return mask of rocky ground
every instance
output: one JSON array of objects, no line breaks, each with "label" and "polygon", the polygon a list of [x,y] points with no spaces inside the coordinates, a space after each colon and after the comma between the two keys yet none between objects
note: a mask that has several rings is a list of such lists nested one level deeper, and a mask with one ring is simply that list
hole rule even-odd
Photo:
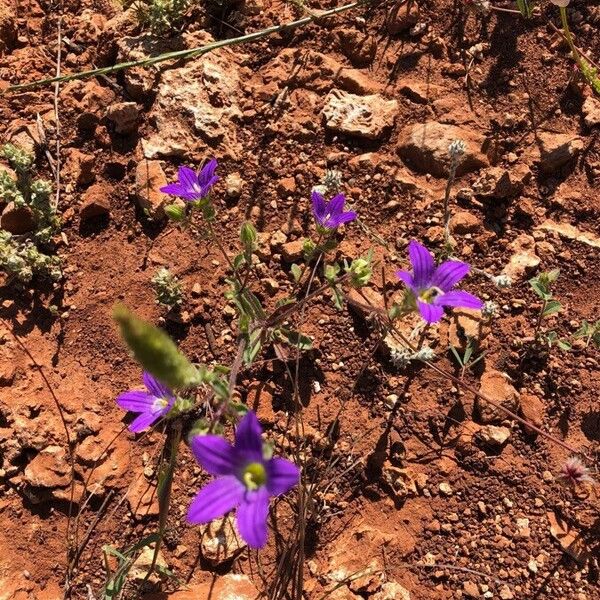
[{"label": "rocky ground", "polygon": [[[72,568],[71,598],[97,597],[105,579],[103,545],[124,549],[157,529],[156,470],[163,435],[155,431],[134,442],[114,398],[139,383],[140,369],[128,355],[111,321],[111,307],[120,299],[150,321],[164,325],[193,360],[231,364],[236,349],[234,312],[224,298],[227,268],[219,251],[200,237],[166,224],[164,209],[168,198],[156,190],[174,177],[178,166],[217,157],[221,179],[215,190],[221,240],[234,255],[241,221],[251,218],[260,232],[261,296],[270,308],[292,288],[290,269],[312,227],[309,193],[330,168],[342,172],[342,187],[361,222],[346,228],[338,254],[351,259],[373,248],[380,268],[367,292],[376,301],[402,293],[394,271],[407,266],[405,247],[413,237],[438,250],[444,241],[442,201],[449,167],[447,144],[458,137],[467,144],[452,196],[452,233],[458,256],[485,272],[511,276],[513,288],[498,290],[483,276],[471,276],[468,288],[500,306],[492,322],[461,310],[428,332],[439,366],[460,375],[448,346],[464,347],[466,336],[476,336],[486,357],[464,373],[464,381],[587,454],[594,476],[600,438],[598,350],[579,339],[570,352],[536,347],[532,339],[540,303],[526,281],[540,271],[562,270],[554,291],[564,308],[547,323],[564,338],[599,317],[600,181],[600,101],[578,76],[563,40],[547,23],[559,24],[557,8],[547,2],[529,22],[512,13],[478,14],[462,2],[381,2],[244,45],[223,48],[198,58],[61,84],[56,100],[53,86],[0,96],[2,138],[37,153],[36,172],[54,180],[48,156],[56,163],[59,139],[61,232],[56,242],[65,278],[57,285],[37,281],[22,289],[3,279],[0,330],[0,599],[59,599],[67,572],[66,531],[75,526],[82,549]],[[303,445],[316,491],[305,546],[305,599],[367,600],[471,598],[593,600],[599,596],[598,498],[595,483],[573,490],[554,479],[568,453],[424,367],[397,367],[384,348],[372,353],[377,333],[357,307],[336,311],[327,293],[308,306],[301,329],[313,337],[314,347],[301,361],[304,437],[295,439],[290,384],[283,364],[267,352],[240,374],[237,390],[281,449]],[[144,597],[158,599],[286,597],[273,587],[286,536],[294,522],[295,494],[276,502],[270,546],[259,555],[243,546],[228,520],[201,529],[185,525],[187,505],[205,477],[186,448],[178,466],[172,512],[160,560],[173,574]],[[254,0],[226,5],[202,4],[189,11],[180,33],[162,37],[141,30],[133,12],[108,1],[65,0],[61,22],[61,70],[66,73],[201,45],[298,18],[302,11],[288,2]],[[55,74],[59,4],[0,0],[0,76],[2,88]],[[596,3],[574,0],[569,8],[577,44],[600,58],[600,12]],[[172,270],[186,286],[185,302],[175,322],[155,302],[150,280],[162,265]],[[0,227],[19,236],[32,228],[31,215],[9,203],[1,209]],[[135,598],[150,558],[145,550],[135,564],[126,597]],[[71,506],[71,466],[58,401],[74,444],[74,502]],[[331,445],[325,432],[342,406],[339,435]],[[332,8],[332,2],[319,2],[311,10]]]}]

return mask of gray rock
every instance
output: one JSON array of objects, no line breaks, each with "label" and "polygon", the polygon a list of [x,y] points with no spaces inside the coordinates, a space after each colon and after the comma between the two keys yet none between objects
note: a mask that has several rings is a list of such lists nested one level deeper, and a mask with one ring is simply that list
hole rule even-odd
[{"label": "gray rock", "polygon": [[563,134],[542,132],[538,134],[540,159],[539,160],[540,168],[545,174],[550,174],[568,163],[583,150],[584,144],[582,139],[571,134]]}]

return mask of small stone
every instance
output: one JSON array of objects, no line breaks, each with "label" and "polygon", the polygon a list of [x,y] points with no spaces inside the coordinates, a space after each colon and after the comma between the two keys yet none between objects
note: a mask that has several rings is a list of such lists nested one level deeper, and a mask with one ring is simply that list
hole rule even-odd
[{"label": "small stone", "polygon": [[280,180],[277,185],[277,192],[281,198],[286,198],[296,192],[296,182],[294,177],[287,177]]},{"label": "small stone", "polygon": [[238,172],[234,172],[227,175],[225,179],[225,184],[226,188],[225,190],[227,197],[232,198],[237,198],[241,196],[243,189],[244,182],[239,173]]},{"label": "small stone", "polygon": [[[525,393],[520,395],[520,411],[523,418],[537,427],[541,427],[543,423],[545,412],[545,406],[543,400],[532,394]],[[526,433],[535,433],[532,429],[525,426]]]},{"label": "small stone", "polygon": [[[504,406],[513,412],[518,409],[519,401],[519,395],[517,391],[511,384],[506,376],[500,372],[494,369],[489,369],[485,371],[480,380],[480,393],[490,398],[496,403]],[[486,424],[504,418],[505,414],[502,410],[495,407],[477,396],[476,404],[481,420]]]},{"label": "small stone", "polygon": [[109,216],[110,214],[110,202],[109,200],[111,188],[103,183],[99,183],[92,186],[85,192],[81,206],[79,208],[79,214],[82,222],[95,218]]},{"label": "small stone", "polygon": [[411,600],[411,596],[408,590],[395,581],[390,581],[383,584],[378,592],[369,596],[370,600]]},{"label": "small stone", "polygon": [[502,600],[511,600],[515,597],[514,596],[511,590],[508,585],[505,585],[501,587],[499,591],[499,595]]},{"label": "small stone", "polygon": [[470,598],[478,598],[480,594],[479,595],[479,590],[477,584],[469,580],[463,583],[463,590],[466,596]]},{"label": "small stone", "polygon": [[160,191],[160,187],[164,186],[168,183],[165,174],[159,161],[145,159],[137,165],[135,177],[135,196],[140,207],[153,219],[160,219],[164,217],[164,207],[169,201],[169,197]]},{"label": "small stone", "polygon": [[94,155],[85,153],[73,148],[68,155],[65,166],[67,177],[74,181],[76,185],[81,186],[88,185],[94,181],[96,177],[95,170],[94,172],[95,159]]},{"label": "small stone", "polygon": [[478,435],[482,442],[489,447],[496,449],[503,446],[508,440],[511,434],[510,430],[506,427],[500,427],[492,425],[488,425],[480,428]]},{"label": "small stone", "polygon": [[337,34],[342,52],[346,55],[355,67],[365,67],[371,64],[375,58],[377,49],[377,41],[373,36],[360,32],[354,29],[345,28],[338,30]]},{"label": "small stone", "polygon": [[53,488],[60,487],[67,487],[70,483],[70,469],[66,451],[61,446],[49,446],[40,451],[27,466],[24,473],[26,482],[33,487]]},{"label": "small stone", "polygon": [[16,206],[14,202],[10,202],[5,207],[0,218],[0,227],[6,231],[17,235],[26,233],[33,230],[35,227],[35,220],[32,210],[26,205],[20,206]]},{"label": "small stone", "polygon": [[591,95],[586,98],[583,104],[582,109],[586,126],[591,128],[600,125],[600,100]]},{"label": "small stone", "polygon": [[461,235],[469,233],[475,233],[482,227],[481,220],[476,216],[465,210],[459,210],[451,216],[451,230],[455,233]]},{"label": "small stone", "polygon": [[508,263],[503,270],[503,274],[507,275],[515,282],[526,276],[530,275],[540,264],[540,259],[535,252],[535,240],[532,235],[525,234],[521,234],[509,245],[512,255]]},{"label": "small stone", "polygon": [[564,134],[541,132],[538,134],[540,158],[540,168],[544,173],[551,174],[569,162],[583,150],[584,144],[582,139],[571,134]]},{"label": "small stone", "polygon": [[[151,544],[144,547],[132,565],[128,574],[130,578],[136,581],[140,581],[145,579],[153,563],[155,548],[155,544]],[[156,566],[163,569],[167,569],[168,565],[161,551],[159,550],[157,555]],[[148,579],[148,580],[154,583],[158,582],[160,579],[158,574],[155,570]]]},{"label": "small stone", "polygon": [[537,562],[535,558],[531,558],[528,563],[528,569],[531,573],[536,574],[538,571],[538,566]]},{"label": "small stone", "polygon": [[213,566],[217,566],[226,562],[230,561],[242,551],[246,546],[238,531],[230,517],[217,519],[202,528],[201,549],[203,558]]},{"label": "small stone", "polygon": [[398,151],[404,160],[421,172],[429,173],[437,177],[444,177],[448,175],[451,161],[448,149],[451,142],[458,139],[465,143],[466,149],[457,167],[457,174],[461,175],[489,165],[489,161],[484,151],[486,141],[484,136],[473,130],[432,121],[426,123],[409,125],[400,132]]},{"label": "small stone", "polygon": [[386,27],[390,35],[394,35],[407,30],[414,26],[418,22],[419,14],[419,7],[416,1],[412,0],[399,0],[392,8],[386,20]]},{"label": "small stone", "polygon": [[549,219],[540,225],[537,229],[558,234],[562,238],[577,241],[593,248],[600,248],[600,237],[597,236],[590,232],[584,232],[567,223],[557,222]]},{"label": "small stone", "polygon": [[159,515],[159,508],[156,485],[148,481],[143,477],[136,476],[135,480],[128,489],[126,496],[129,507],[134,517],[140,519]]},{"label": "small stone", "polygon": [[453,491],[449,483],[445,482],[443,482],[439,484],[439,490],[443,495],[448,496],[452,495]]},{"label": "small stone", "polygon": [[134,102],[119,102],[111,105],[107,110],[106,118],[114,123],[115,131],[121,134],[128,134],[137,131],[140,114],[138,105]]},{"label": "small stone", "polygon": [[298,260],[302,257],[303,253],[304,242],[300,240],[290,242],[286,243],[282,246],[282,256],[285,261],[289,263],[294,262]]},{"label": "small stone", "polygon": [[490,198],[503,199],[515,197],[522,193],[526,184],[528,184],[532,177],[531,171],[527,165],[523,163],[519,163],[509,169],[505,169],[498,167],[491,167],[485,170],[472,186],[473,192],[478,196],[486,198]]}]

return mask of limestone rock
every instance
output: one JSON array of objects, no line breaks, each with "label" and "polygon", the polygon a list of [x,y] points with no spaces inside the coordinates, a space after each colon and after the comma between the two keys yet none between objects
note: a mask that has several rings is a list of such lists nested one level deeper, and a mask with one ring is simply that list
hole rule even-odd
[{"label": "limestone rock", "polygon": [[241,196],[243,189],[244,183],[245,183],[238,172],[234,172],[227,175],[225,179],[225,185],[226,187],[225,192],[228,198],[237,198]]},{"label": "limestone rock", "polygon": [[421,172],[429,173],[438,177],[444,177],[448,175],[450,163],[448,148],[452,141],[459,139],[465,142],[466,150],[457,168],[457,174],[460,175],[488,165],[489,161],[484,151],[485,137],[477,132],[466,128],[430,121],[423,124],[416,124],[408,126],[401,132],[398,150],[403,159],[409,161],[414,168]]},{"label": "limestone rock", "polygon": [[164,207],[169,201],[169,197],[160,191],[160,187],[164,186],[168,183],[165,174],[159,161],[151,160],[143,160],[137,165],[135,177],[135,197],[140,207],[148,213],[151,218],[156,219],[160,219],[164,217]]},{"label": "limestone rock", "polygon": [[594,96],[588,96],[584,102],[582,107],[582,111],[584,115],[584,121],[587,127],[595,127],[600,125],[600,100]]},{"label": "limestone rock", "polygon": [[369,597],[372,600],[411,600],[411,596],[409,591],[397,582],[391,581],[383,584],[381,587],[380,591]]},{"label": "limestone rock", "polygon": [[107,119],[114,123],[116,133],[127,134],[135,132],[137,129],[140,115],[137,103],[133,102],[120,102],[111,105],[107,110],[106,115]]},{"label": "limestone rock", "polygon": [[376,39],[372,36],[350,28],[339,29],[337,33],[341,49],[355,67],[365,67],[371,64],[376,56],[377,44]]},{"label": "limestone rock", "polygon": [[561,223],[548,219],[538,227],[536,229],[555,233],[561,237],[569,240],[573,240],[587,245],[593,248],[600,248],[600,238],[592,233],[588,232],[583,232],[568,223]]},{"label": "limestone rock", "polygon": [[428,479],[426,474],[417,472],[412,469],[396,467],[387,461],[383,464],[382,471],[382,478],[392,489],[397,500],[403,500],[409,497],[418,495],[420,489],[424,488]]},{"label": "limestone rock", "polygon": [[10,202],[4,209],[0,218],[0,227],[5,230],[13,234],[23,234],[33,230],[35,227],[35,222],[32,210],[27,205],[16,206],[14,202]]},{"label": "limestone rock", "polygon": [[[206,152],[210,148],[219,147],[222,153],[236,158],[240,153],[235,124],[243,116],[238,102],[242,94],[238,65],[244,56],[227,49],[220,49],[199,57],[180,68],[170,69],[162,74],[155,101],[149,116],[149,121],[155,124],[156,132],[142,141],[143,155],[151,160],[160,156],[180,156],[198,151]],[[212,42],[210,35],[206,35],[194,43]]]},{"label": "limestone rock", "polygon": [[50,488],[65,487],[69,485],[71,480],[69,462],[66,451],[61,446],[48,446],[41,451],[27,466],[25,470],[25,479],[30,486],[37,487]]},{"label": "limestone rock", "polygon": [[386,130],[390,129],[394,124],[399,105],[396,100],[385,100],[382,96],[375,94],[363,96],[359,96],[336,89],[332,89],[327,96],[322,113],[327,128],[340,133],[361,137],[374,140],[382,137]]},{"label": "limestone rock", "polygon": [[453,214],[450,222],[451,226],[452,232],[461,235],[469,233],[474,233],[481,229],[482,227],[481,219],[475,215],[465,210],[458,210]]},{"label": "limestone rock", "polygon": [[[489,322],[482,318],[481,310],[475,309],[460,308],[453,310],[449,316],[450,320],[448,331],[448,335],[449,345],[459,349],[463,352],[466,348],[468,340],[472,340],[476,348],[475,353],[484,346],[485,341],[490,332]],[[475,358],[474,354],[471,359]]]},{"label": "limestone rock", "polygon": [[389,34],[394,35],[411,28],[418,22],[419,12],[419,7],[416,1],[412,0],[398,0],[391,10],[386,21],[386,27]]},{"label": "limestone rock", "polygon": [[524,276],[529,275],[540,265],[540,259],[535,252],[535,239],[531,236],[527,234],[521,234],[508,246],[512,253],[510,260],[503,270],[503,274],[508,275],[514,282],[519,280]]},{"label": "limestone rock", "polygon": [[540,169],[547,174],[551,174],[558,169],[568,163],[583,150],[584,144],[582,139],[571,134],[560,134],[556,133],[540,132],[538,136],[540,147],[539,146],[540,158]]},{"label": "limestone rock", "polygon": [[505,169],[500,167],[491,167],[482,173],[482,174],[473,184],[472,188],[476,195],[487,198],[507,199],[520,195],[523,191],[525,186],[531,179],[532,173],[528,166],[523,163],[518,163],[509,169]]},{"label": "limestone rock", "polygon": [[[144,546],[128,573],[129,578],[137,581],[141,581],[145,579],[149,570],[152,565],[155,551],[155,544]],[[165,569],[169,567],[161,551],[159,549],[157,556],[155,566]],[[150,582],[157,582],[159,577],[155,570],[148,579]]]},{"label": "limestone rock", "polygon": [[[519,403],[519,394],[509,381],[507,376],[496,370],[490,369],[485,371],[480,380],[480,393],[501,405],[514,412],[518,409]],[[480,418],[482,422],[488,424],[498,420],[502,420],[506,416],[504,412],[477,396],[476,403]]]},{"label": "limestone rock", "polygon": [[288,242],[283,245],[282,250],[282,256],[285,261],[291,263],[297,261],[302,257],[303,253],[303,248],[304,244],[303,240],[295,240],[297,241]]},{"label": "limestone rock", "polygon": [[231,517],[226,517],[214,521],[202,528],[201,550],[203,558],[212,565],[216,566],[230,561],[238,555],[247,545],[243,540],[237,530]]},{"label": "limestone rock", "polygon": [[510,438],[511,432],[507,427],[501,426],[488,425],[481,428],[478,433],[478,436],[482,443],[493,449],[501,448],[508,440]]}]

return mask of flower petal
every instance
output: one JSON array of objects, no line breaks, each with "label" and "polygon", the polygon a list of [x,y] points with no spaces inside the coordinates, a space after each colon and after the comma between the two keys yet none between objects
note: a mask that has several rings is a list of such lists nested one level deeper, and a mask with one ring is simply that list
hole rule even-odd
[{"label": "flower petal", "polygon": [[133,420],[129,426],[129,431],[136,433],[140,432],[148,428],[161,418],[161,414],[154,412],[142,412]]},{"label": "flower petal", "polygon": [[481,309],[483,306],[483,302],[475,296],[465,291],[456,290],[445,293],[434,299],[435,304],[440,306],[459,307],[477,309]]},{"label": "flower petal", "polygon": [[219,178],[214,175],[216,169],[218,165],[217,160],[213,158],[207,163],[203,166],[197,178],[199,184],[203,187],[209,187],[215,183]]},{"label": "flower petal", "polygon": [[431,286],[437,287],[446,292],[451,290],[452,287],[468,274],[470,270],[470,266],[466,263],[458,261],[451,261],[449,260],[439,265],[435,271],[431,279]]},{"label": "flower petal", "polygon": [[429,283],[435,268],[435,263],[432,255],[423,245],[413,239],[409,244],[408,249],[410,260],[412,264],[414,272],[414,285],[419,289],[430,287]]},{"label": "flower petal", "polygon": [[239,424],[235,433],[235,449],[238,453],[238,456],[243,456],[244,459],[250,462],[262,460],[262,430],[254,411],[248,411]]},{"label": "flower petal", "polygon": [[173,394],[169,388],[168,388],[157,379],[153,375],[148,372],[143,372],[143,380],[144,384],[150,393],[156,398],[168,398],[173,396]]},{"label": "flower petal", "polygon": [[343,208],[345,203],[345,195],[342,193],[333,197],[328,204],[327,209],[328,213],[332,216],[339,216],[343,212]]},{"label": "flower petal", "polygon": [[182,196],[187,193],[185,189],[178,183],[173,183],[160,187],[160,191],[163,193],[172,195],[177,196]]},{"label": "flower petal", "polygon": [[263,487],[254,492],[247,493],[244,499],[239,506],[237,513],[237,523],[238,529],[242,537],[251,548],[262,548],[266,543],[268,535],[267,521],[269,509],[269,494],[266,488]]},{"label": "flower petal", "polygon": [[419,311],[423,319],[428,323],[433,323],[439,321],[442,317],[444,313],[443,308],[440,306],[433,304],[426,303],[419,300],[418,299],[417,303]]},{"label": "flower petal", "polygon": [[228,475],[232,474],[236,466],[236,452],[232,445],[220,436],[207,434],[195,436],[192,440],[190,445],[195,458],[202,467],[212,475]]},{"label": "flower petal", "polygon": [[231,475],[218,478],[205,485],[196,495],[188,510],[187,519],[189,523],[207,523],[214,519],[222,516],[231,510],[237,507],[243,499],[245,490],[244,486],[236,477]]},{"label": "flower petal", "polygon": [[195,192],[195,185],[198,185],[198,179],[195,172],[190,168],[186,166],[180,166],[178,170],[178,176],[179,182],[186,192]]},{"label": "flower petal", "polygon": [[337,224],[338,226],[354,220],[357,218],[357,213],[354,211],[346,211],[348,212],[344,212],[337,216]]},{"label": "flower petal", "polygon": [[292,462],[282,458],[273,458],[265,464],[267,475],[267,488],[270,495],[276,496],[287,492],[298,483],[300,475],[300,469]]},{"label": "flower petal", "polygon": [[395,274],[410,290],[416,293],[418,291],[415,289],[413,275],[407,271],[402,270],[398,270]]},{"label": "flower petal", "polygon": [[116,400],[117,403],[122,409],[138,413],[149,411],[151,411],[156,398],[145,391],[136,391],[132,390],[123,393],[118,396]]},{"label": "flower petal", "polygon": [[311,195],[312,204],[313,212],[315,218],[319,224],[323,224],[323,220],[324,220],[327,214],[327,208],[324,197],[320,193],[313,191]]}]

